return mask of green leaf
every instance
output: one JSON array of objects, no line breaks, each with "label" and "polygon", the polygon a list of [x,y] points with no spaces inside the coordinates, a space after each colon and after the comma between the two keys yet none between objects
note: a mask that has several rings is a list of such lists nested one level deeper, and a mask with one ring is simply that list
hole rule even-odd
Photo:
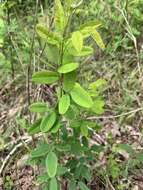
[{"label": "green leaf", "polygon": [[80,189],[81,190],[90,190],[83,182],[79,182],[78,185]]},{"label": "green leaf", "polygon": [[47,132],[51,129],[54,124],[56,120],[56,113],[54,112],[52,112],[48,115],[44,116],[40,126],[41,131],[43,132]]},{"label": "green leaf", "polygon": [[104,108],[103,108],[105,104],[103,100],[99,99],[95,99],[97,100],[94,100],[93,105],[91,108],[91,109],[94,113],[99,114],[99,115],[104,113]]},{"label": "green leaf", "polygon": [[46,174],[40,175],[37,177],[37,181],[40,185],[41,184],[48,182],[49,178],[48,174],[46,173]]},{"label": "green leaf", "polygon": [[92,31],[93,31],[97,28],[102,25],[101,22],[97,21],[90,21],[80,26],[80,31],[82,34],[84,38],[86,38],[90,36]]},{"label": "green leaf", "polygon": [[34,103],[29,106],[29,110],[32,112],[41,113],[47,111],[47,104],[43,102],[37,102],[35,103]]},{"label": "green leaf", "polygon": [[46,160],[46,164],[47,172],[50,177],[51,178],[55,177],[55,176],[57,172],[58,161],[57,158],[56,154],[54,152],[50,152],[47,156]]},{"label": "green leaf", "polygon": [[104,87],[106,84],[107,83],[106,80],[102,79],[99,79],[94,82],[90,83],[89,88],[89,89],[94,91],[99,90],[99,89]]},{"label": "green leaf", "polygon": [[67,63],[69,64],[62,65],[58,70],[59,73],[68,73],[75,70],[79,67],[79,64],[77,63]]},{"label": "green leaf", "polygon": [[36,27],[36,31],[38,35],[48,43],[53,45],[58,44],[59,44],[60,39],[59,36],[58,36],[50,31],[49,32],[47,28],[43,26],[38,24]]},{"label": "green leaf", "polygon": [[62,96],[59,101],[59,113],[61,114],[65,114],[67,111],[70,105],[70,96],[67,94],[66,94]]},{"label": "green leaf", "polygon": [[69,53],[74,56],[77,57],[82,57],[87,56],[93,54],[93,48],[88,46],[83,46],[82,50],[80,51],[82,52],[77,52],[76,50],[71,48],[71,51]]},{"label": "green leaf", "polygon": [[82,50],[83,46],[83,37],[81,32],[77,31],[73,33],[71,38],[72,42],[73,45],[77,52],[80,52]]},{"label": "green leaf", "polygon": [[87,137],[88,135],[88,127],[85,125],[81,125],[80,129],[81,131],[82,136],[83,136]]},{"label": "green leaf", "polygon": [[50,84],[56,82],[59,78],[57,73],[56,72],[46,71],[41,71],[34,73],[32,76],[32,81],[38,84]]},{"label": "green leaf", "polygon": [[76,182],[73,180],[71,180],[68,185],[68,190],[76,190]]},{"label": "green leaf", "polygon": [[117,148],[123,150],[132,155],[134,154],[134,150],[131,145],[127,144],[119,144],[118,143]]},{"label": "green leaf", "polygon": [[59,165],[57,169],[57,176],[61,176],[65,174],[67,171],[68,173],[68,168],[64,167],[60,165]]},{"label": "green leaf", "polygon": [[88,108],[92,107],[93,103],[91,98],[87,91],[84,90],[80,85],[81,84],[76,83],[73,89],[70,93],[72,98],[74,102],[83,107]]},{"label": "green leaf", "polygon": [[66,74],[64,74],[63,79],[63,89],[67,92],[68,92],[73,89],[74,86],[76,81],[76,72],[74,71]]},{"label": "green leaf", "polygon": [[135,156],[138,161],[143,162],[143,152],[139,152],[141,153],[137,153]]},{"label": "green leaf", "polygon": [[52,178],[50,181],[50,190],[58,190],[58,186],[56,178]]},{"label": "green leaf", "polygon": [[28,132],[31,136],[32,135],[39,133],[41,130],[40,131],[40,126],[42,119],[41,118],[39,119],[31,125],[29,129],[28,128]]},{"label": "green leaf", "polygon": [[60,57],[59,52],[59,48],[57,46],[53,45],[47,45],[45,49],[45,53],[49,61],[56,64],[59,62],[59,55]]},{"label": "green leaf", "polygon": [[56,149],[60,152],[66,152],[71,150],[71,146],[67,144],[60,144],[56,146]]},{"label": "green leaf", "polygon": [[91,35],[92,37],[100,48],[104,50],[105,48],[105,46],[101,37],[99,33],[95,30],[93,31],[92,31]]},{"label": "green leaf", "polygon": [[57,121],[51,129],[50,132],[53,133],[57,133],[58,131],[61,127],[61,125],[59,121],[58,122]]},{"label": "green leaf", "polygon": [[35,149],[31,152],[31,157],[34,158],[45,156],[51,149],[51,146],[47,144],[42,144],[40,145]]},{"label": "green leaf", "polygon": [[60,0],[55,0],[55,15],[54,20],[55,26],[58,31],[63,31],[66,23],[65,19],[64,10]]}]

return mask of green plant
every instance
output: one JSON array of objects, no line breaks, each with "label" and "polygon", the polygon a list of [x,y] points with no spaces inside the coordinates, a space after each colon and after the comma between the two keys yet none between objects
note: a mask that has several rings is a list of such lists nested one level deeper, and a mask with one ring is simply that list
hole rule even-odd
[{"label": "green plant", "polygon": [[102,25],[98,22],[89,22],[80,26],[73,31],[71,31],[72,22],[72,18],[78,7],[82,2],[71,0],[66,1],[64,5],[61,4],[60,0],[55,0],[54,9],[54,21],[52,26],[46,27],[42,24],[39,23],[36,28],[37,33],[40,38],[48,58],[47,70],[42,70],[34,73],[31,80],[37,84],[44,84],[54,86],[53,99],[53,103],[49,104],[46,102],[36,102],[30,105],[29,110],[36,114],[36,121],[32,124],[28,130],[29,134],[34,135],[41,132],[44,138],[37,145],[36,149],[32,150],[31,155],[30,162],[35,163],[43,168],[43,174],[38,177],[37,182],[43,185],[43,189],[57,190],[59,187],[60,178],[65,179],[68,183],[68,189],[73,190],[79,188],[82,190],[88,190],[86,183],[92,179],[92,171],[90,165],[95,159],[96,157],[97,150],[92,148],[90,144],[90,137],[94,131],[98,128],[96,123],[86,119],[87,115],[90,113],[102,114],[103,110],[104,102],[100,96],[99,89],[105,82],[104,80],[99,80],[90,84],[87,90],[84,89],[77,80],[78,80],[78,71],[84,62],[85,57],[92,55],[93,51],[92,45],[86,45],[86,39],[89,38],[93,39],[101,49],[105,48],[104,44],[96,28]]}]

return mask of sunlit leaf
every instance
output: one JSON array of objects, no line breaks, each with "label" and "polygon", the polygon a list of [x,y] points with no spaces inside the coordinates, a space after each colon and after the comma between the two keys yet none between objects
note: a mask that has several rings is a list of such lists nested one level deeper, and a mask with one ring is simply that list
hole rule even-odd
[{"label": "sunlit leaf", "polygon": [[70,105],[70,97],[67,93],[66,95],[64,95],[60,98],[59,103],[59,113],[61,114],[65,114],[68,109]]},{"label": "sunlit leaf", "polygon": [[84,90],[80,85],[81,84],[76,83],[73,89],[70,93],[72,98],[74,102],[83,107],[88,108],[92,107],[93,103],[92,99],[91,98],[87,91]]},{"label": "sunlit leaf", "polygon": [[97,114],[102,114],[104,112],[104,108],[105,102],[104,101],[100,99],[96,99],[95,101],[94,99],[93,106],[91,108],[92,111]]},{"label": "sunlit leaf", "polygon": [[59,73],[68,73],[75,70],[79,67],[79,64],[77,63],[67,63],[69,64],[62,65],[58,70]]},{"label": "sunlit leaf", "polygon": [[87,137],[88,135],[88,127],[85,125],[81,125],[80,129],[81,131],[82,136],[83,136]]},{"label": "sunlit leaf", "polygon": [[102,39],[100,35],[97,31],[98,30],[95,30],[91,32],[91,35],[94,40],[100,48],[104,50],[105,48],[105,46]]},{"label": "sunlit leaf", "polygon": [[73,45],[77,52],[80,52],[82,50],[83,46],[83,38],[82,34],[78,31],[77,31],[73,33],[71,38],[72,42]]},{"label": "sunlit leaf", "polygon": [[60,31],[63,31],[66,23],[65,19],[64,10],[60,0],[55,0],[55,6],[54,4],[55,8],[55,14],[54,21],[56,29]]}]

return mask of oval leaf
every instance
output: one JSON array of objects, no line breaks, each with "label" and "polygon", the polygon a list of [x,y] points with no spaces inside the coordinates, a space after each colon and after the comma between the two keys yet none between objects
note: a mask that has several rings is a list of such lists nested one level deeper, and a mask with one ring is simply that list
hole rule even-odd
[{"label": "oval leaf", "polygon": [[58,36],[54,33],[53,33],[47,29],[47,28],[43,26],[38,24],[36,27],[36,31],[38,35],[48,43],[53,45],[58,44],[60,40],[59,37],[60,36]]},{"label": "oval leaf", "polygon": [[33,158],[45,156],[51,149],[51,146],[47,144],[43,144],[39,146],[37,148],[31,152],[31,157]]},{"label": "oval leaf", "polygon": [[68,73],[72,71],[73,71],[79,67],[79,64],[77,63],[67,63],[69,64],[62,65],[58,70],[59,73]]},{"label": "oval leaf", "polygon": [[55,26],[58,31],[63,31],[66,23],[66,17],[65,16],[63,7],[60,0],[55,0],[55,15],[54,20]]},{"label": "oval leaf", "polygon": [[46,167],[48,175],[52,178],[55,177],[57,171],[57,167],[58,163],[56,154],[54,152],[50,152],[47,156],[46,161]]},{"label": "oval leaf", "polygon": [[58,190],[58,186],[56,178],[52,178],[50,181],[50,190]]},{"label": "oval leaf", "polygon": [[70,105],[70,97],[67,93],[66,95],[64,95],[60,98],[59,103],[59,113],[61,114],[65,114],[68,109]]},{"label": "oval leaf", "polygon": [[92,107],[93,103],[91,98],[89,94],[77,83],[76,83],[73,89],[70,93],[72,98],[74,102],[83,107],[88,108]]},{"label": "oval leaf", "polygon": [[83,136],[87,137],[88,135],[88,127],[86,125],[82,125],[80,128],[82,136]]},{"label": "oval leaf", "polygon": [[63,79],[63,87],[66,92],[68,92],[73,89],[74,86],[76,81],[76,72],[74,71],[66,74],[64,74]]},{"label": "oval leaf", "polygon": [[72,42],[73,45],[77,52],[80,52],[82,50],[83,46],[83,37],[81,32],[77,31],[73,33],[71,38]]},{"label": "oval leaf", "polygon": [[61,126],[60,122],[58,120],[58,123],[57,121],[51,129],[50,132],[53,133],[57,133],[59,129]]},{"label": "oval leaf", "polygon": [[99,33],[95,30],[94,30],[91,34],[92,37],[97,44],[101,49],[105,49],[105,46],[101,37]]},{"label": "oval leaf", "polygon": [[38,102],[34,103],[29,106],[29,110],[32,112],[41,113],[46,111],[47,109],[47,104],[42,102]]},{"label": "oval leaf", "polygon": [[48,71],[41,71],[34,73],[32,77],[32,81],[39,84],[50,84],[56,82],[59,78],[58,79],[58,74],[54,72]]},{"label": "oval leaf", "polygon": [[40,132],[41,130],[40,131],[40,126],[42,119],[41,118],[39,119],[34,123],[32,124],[28,130],[28,133],[31,135],[33,135]]},{"label": "oval leaf", "polygon": [[51,129],[54,124],[56,120],[56,113],[55,112],[51,112],[48,116],[46,115],[43,119],[41,123],[40,128],[42,132],[47,132]]}]

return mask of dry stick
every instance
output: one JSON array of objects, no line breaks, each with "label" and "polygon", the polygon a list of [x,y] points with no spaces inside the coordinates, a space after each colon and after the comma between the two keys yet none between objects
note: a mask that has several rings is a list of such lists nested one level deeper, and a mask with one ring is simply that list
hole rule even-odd
[{"label": "dry stick", "polygon": [[[39,0],[36,0],[35,14],[34,17],[34,25],[33,36],[31,44],[30,59],[29,64],[27,70],[27,92],[28,102],[28,106],[30,106],[31,101],[30,96],[31,92],[30,85],[30,79],[31,71],[32,61],[34,46],[35,41],[35,37],[36,31],[35,32],[36,28],[36,23],[37,19],[38,9]],[[31,123],[31,114],[29,111],[29,123]],[[35,145],[35,143],[34,136],[32,136],[33,142],[34,147]]]},{"label": "dry stick", "polygon": [[18,52],[17,51],[18,47],[15,46],[17,46],[14,41],[13,38],[10,33],[7,34],[9,34],[12,45],[16,53],[16,55],[20,64],[21,64],[24,76],[25,75],[26,76],[25,72],[22,61],[20,57]]},{"label": "dry stick", "polygon": [[143,110],[143,108],[139,108],[128,112],[113,116],[98,116],[100,117],[96,116],[92,116],[85,118],[88,120],[102,119],[112,119],[121,117],[129,115]]},{"label": "dry stick", "polygon": [[[22,141],[21,143],[17,144],[10,152],[4,160],[1,167],[0,168],[0,176],[2,176],[3,171],[5,167],[13,155],[18,149],[19,148],[23,146],[23,145]],[[30,143],[32,140],[32,138],[30,138],[26,140],[25,143]]]},{"label": "dry stick", "polygon": [[133,33],[132,30],[132,29],[128,21],[128,20],[125,15],[124,11],[119,8],[120,7],[115,6],[119,12],[121,12],[122,15],[127,25],[127,31],[130,36],[132,41],[133,41],[135,49],[137,60],[138,71],[140,76],[140,78],[142,78],[142,74],[140,66],[140,59],[138,50],[137,46],[137,42],[136,38]]},{"label": "dry stick", "polygon": [[[8,36],[10,42],[11,40],[11,38],[9,34],[10,34],[9,29],[11,23],[10,20],[9,8],[7,6],[7,18],[8,26],[7,28],[8,32]],[[12,59],[12,47],[10,51],[11,61],[10,60],[11,65],[12,77],[12,79],[14,79],[15,75],[14,65]]]},{"label": "dry stick", "polygon": [[[32,59],[34,46],[35,38],[36,31],[35,33],[36,26],[36,22],[37,18],[38,8],[39,0],[37,0],[36,3],[35,13],[34,18],[34,25],[33,36],[31,44],[30,59],[27,71],[27,90],[28,102],[28,106],[29,106],[31,101],[30,100],[30,77],[31,71]],[[31,122],[31,115],[29,112],[30,120],[30,124]]]},{"label": "dry stick", "polygon": [[[11,159],[11,158],[19,148],[23,146],[23,144],[21,141],[20,143],[14,146],[14,147],[6,157],[3,162],[0,168],[0,176],[2,176],[2,174],[6,166]],[[28,135],[27,139],[24,140],[25,144],[28,144],[33,141],[32,137],[29,137]],[[43,135],[40,134],[35,137],[38,138],[39,138]],[[24,138],[26,138],[25,136]]]}]

